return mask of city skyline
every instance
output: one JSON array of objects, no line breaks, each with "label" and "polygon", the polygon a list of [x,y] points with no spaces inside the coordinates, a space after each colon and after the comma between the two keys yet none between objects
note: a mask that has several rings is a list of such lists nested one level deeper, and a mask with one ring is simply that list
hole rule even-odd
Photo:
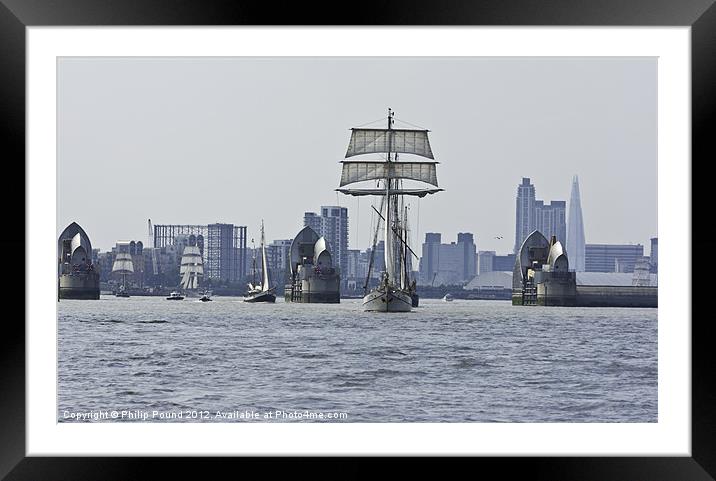
[{"label": "city skyline", "polygon": [[[147,218],[158,224],[224,222],[247,226],[249,238],[256,237],[262,217],[266,222],[267,240],[291,238],[302,226],[303,213],[323,204],[349,208],[349,249],[370,247],[370,201],[338,196],[339,160],[343,155],[350,128],[383,116],[389,106],[397,112],[397,125],[403,119],[430,129],[436,160],[441,162],[440,183],[447,191],[413,207],[413,246],[420,245],[424,232],[440,232],[447,238],[455,238],[458,232],[473,232],[478,250],[511,253],[514,236],[514,185],[523,177],[532,178],[539,199],[568,199],[572,175],[579,175],[587,243],[643,243],[658,235],[656,181],[656,60],[643,58],[284,58],[160,59],[59,58],[58,66],[58,177],[57,232],[74,219],[85,227],[95,246],[105,251],[121,239],[147,240]],[[383,72],[388,66],[406,72],[397,85],[386,85],[369,73]],[[255,207],[263,195],[274,201]],[[360,76],[344,75],[353,68]]]}]

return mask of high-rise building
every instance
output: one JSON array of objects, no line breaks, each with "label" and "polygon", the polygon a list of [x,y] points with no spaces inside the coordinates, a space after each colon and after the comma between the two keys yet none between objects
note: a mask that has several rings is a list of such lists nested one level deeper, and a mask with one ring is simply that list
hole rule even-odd
[{"label": "high-rise building", "polygon": [[535,200],[535,229],[539,231],[546,237],[556,236],[557,240],[564,244],[566,243],[566,233],[567,229],[566,216],[566,201],[558,201],[554,200],[547,204],[541,200]]},{"label": "high-rise building", "polygon": [[314,212],[304,212],[304,227],[307,226],[314,230],[317,234],[322,235],[322,231],[323,223],[322,217],[318,214]]},{"label": "high-rise building", "polygon": [[462,280],[470,280],[477,275],[477,248],[474,242],[474,237],[472,233],[458,233],[457,238],[457,244],[460,251],[462,263],[461,270],[462,268],[461,274]]},{"label": "high-rise building", "polygon": [[496,251],[479,251],[478,256],[478,275],[493,271],[493,262],[496,255]]},{"label": "high-rise building", "polygon": [[269,270],[269,279],[273,285],[283,286],[289,282],[288,272],[290,268],[290,249],[293,239],[272,240],[272,243],[266,246],[267,262]]},{"label": "high-rise building", "polygon": [[516,254],[509,254],[505,255],[495,255],[493,259],[493,271],[512,272],[514,268],[516,259]]},{"label": "high-rise building", "polygon": [[425,241],[422,246],[422,253],[419,265],[420,283],[424,285],[431,285],[438,271],[439,265],[439,253],[441,241],[441,233],[425,233]]},{"label": "high-rise building", "polygon": [[586,244],[585,249],[585,270],[588,272],[612,272],[633,273],[636,262],[642,258],[644,252],[643,245],[639,244]]},{"label": "high-rise building", "polygon": [[569,214],[567,226],[568,227],[566,247],[571,269],[573,269],[578,272],[582,272],[586,270],[585,236],[581,206],[580,191],[578,181],[576,174],[573,179],[569,205]]},{"label": "high-rise building", "polygon": [[518,186],[516,200],[516,227],[514,253],[518,252],[525,238],[527,238],[531,232],[535,230],[536,221],[535,202],[535,188],[531,183],[529,178],[522,178],[522,183]]},{"label": "high-rise building", "polygon": [[[205,278],[231,282],[237,281],[243,277],[246,263],[245,252],[246,226],[237,227],[232,224],[217,223],[207,225],[207,245],[204,264]],[[242,239],[244,243],[243,250],[241,244]]]},{"label": "high-rise building", "polygon": [[321,215],[311,212],[304,213],[304,226],[308,226],[321,236],[325,238],[328,244],[328,248],[332,255],[334,260],[334,265],[338,265],[342,273],[347,272],[348,268],[348,245],[349,241],[348,224],[348,208],[337,206],[321,206]]},{"label": "high-rise building", "polygon": [[359,249],[349,249],[347,252],[348,260],[347,264],[348,264],[347,270],[344,275],[346,279],[354,279],[360,277],[364,277],[364,275],[361,275],[361,253]]},{"label": "high-rise building", "polygon": [[516,227],[514,253],[518,252],[523,242],[533,231],[538,230],[548,237],[555,236],[562,243],[566,242],[567,233],[566,218],[566,202],[554,200],[549,203],[536,199],[536,191],[529,178],[523,178],[517,190],[516,205]]},{"label": "high-rise building", "polygon": [[650,259],[651,271],[654,273],[658,273],[658,239],[659,238],[655,237],[650,239],[651,243],[650,252]]},{"label": "high-rise building", "polygon": [[472,233],[459,233],[457,242],[446,244],[441,243],[441,233],[427,233],[423,247],[420,265],[420,285],[448,285],[464,283],[475,277],[477,270],[477,251]]}]

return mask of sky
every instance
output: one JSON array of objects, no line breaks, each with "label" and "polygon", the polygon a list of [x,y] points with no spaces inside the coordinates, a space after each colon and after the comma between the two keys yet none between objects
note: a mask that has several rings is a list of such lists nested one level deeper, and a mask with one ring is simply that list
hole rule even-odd
[{"label": "sky", "polygon": [[[443,242],[455,241],[458,232],[473,232],[478,249],[511,254],[515,239],[515,198],[522,176],[532,179],[538,200],[569,200],[573,175],[579,176],[586,243],[642,243],[648,255],[650,238],[657,236],[657,58],[647,57],[186,57],[165,58],[135,57],[58,58],[57,203],[57,236],[73,220],[86,230],[95,248],[108,251],[119,240],[141,240],[147,245],[147,218],[154,224],[202,224],[222,222],[248,226],[249,237],[259,237],[260,222],[264,219],[267,241],[292,238],[303,226],[303,214],[329,204],[349,207],[349,247],[363,250],[372,243],[370,197],[349,197],[335,193],[352,126],[385,127],[388,107],[395,112],[396,128],[429,128],[432,151],[438,164],[438,182],[446,191],[411,202],[412,245],[422,243],[426,232],[441,232]],[[375,155],[350,158],[355,161],[379,158]]]}]

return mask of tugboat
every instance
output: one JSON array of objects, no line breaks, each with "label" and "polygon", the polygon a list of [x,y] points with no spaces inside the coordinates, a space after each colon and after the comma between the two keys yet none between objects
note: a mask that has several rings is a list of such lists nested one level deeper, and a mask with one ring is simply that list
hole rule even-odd
[{"label": "tugboat", "polygon": [[[369,262],[368,275],[364,287],[363,310],[368,311],[393,312],[408,312],[418,305],[419,298],[410,278],[408,264],[410,260],[409,253],[415,255],[407,243],[407,208],[404,198],[408,196],[422,197],[442,191],[438,186],[435,162],[428,138],[428,130],[404,129],[393,129],[394,113],[388,108],[387,129],[363,128],[353,128],[345,158],[366,154],[385,154],[385,160],[343,161],[339,192],[354,196],[372,195],[380,198],[380,209],[373,208],[383,222],[385,267],[379,285],[368,293],[368,288],[373,262],[372,254]],[[430,159],[430,161],[418,161],[398,162],[398,153],[412,154]],[[436,188],[403,188],[403,179],[426,183]],[[378,182],[377,188],[342,188],[347,185],[367,181]],[[381,222],[376,222],[372,252],[374,254]]]},{"label": "tugboat", "polygon": [[[252,303],[259,302],[275,302],[276,298],[273,288],[269,288],[269,283],[267,259],[266,255],[265,246],[264,225],[262,219],[261,230],[261,241],[262,263],[262,275],[261,284],[259,285],[251,283],[248,284],[249,290],[243,301]],[[253,268],[254,278],[255,280],[256,266],[255,256],[254,255]]]},{"label": "tugboat", "polygon": [[168,300],[182,300],[185,298],[177,291],[172,291],[168,297],[165,298]]}]

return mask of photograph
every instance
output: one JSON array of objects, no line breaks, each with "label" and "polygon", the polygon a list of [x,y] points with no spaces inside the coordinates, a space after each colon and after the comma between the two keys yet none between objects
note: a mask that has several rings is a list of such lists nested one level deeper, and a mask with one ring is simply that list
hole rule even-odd
[{"label": "photograph", "polygon": [[0,479],[155,479],[180,474],[201,477],[222,467],[286,468],[293,474],[369,477],[386,461],[410,464],[423,474],[426,461],[444,478],[466,463],[510,477],[551,480],[713,480],[716,473],[711,323],[696,308],[709,288],[691,259],[711,246],[709,230],[704,233],[709,179],[700,166],[713,155],[715,1],[602,3],[459,2],[448,5],[396,4],[354,10],[349,16],[293,4],[266,7],[238,2],[144,2],[0,0],[0,59],[7,70],[0,93],[8,166],[25,170],[25,218],[20,235],[7,234],[8,254],[24,253],[25,319],[9,314],[3,335]]},{"label": "photograph", "polygon": [[57,252],[57,423],[658,423],[658,58],[649,56],[267,56],[167,57],[63,56],[57,58],[56,218]]}]

